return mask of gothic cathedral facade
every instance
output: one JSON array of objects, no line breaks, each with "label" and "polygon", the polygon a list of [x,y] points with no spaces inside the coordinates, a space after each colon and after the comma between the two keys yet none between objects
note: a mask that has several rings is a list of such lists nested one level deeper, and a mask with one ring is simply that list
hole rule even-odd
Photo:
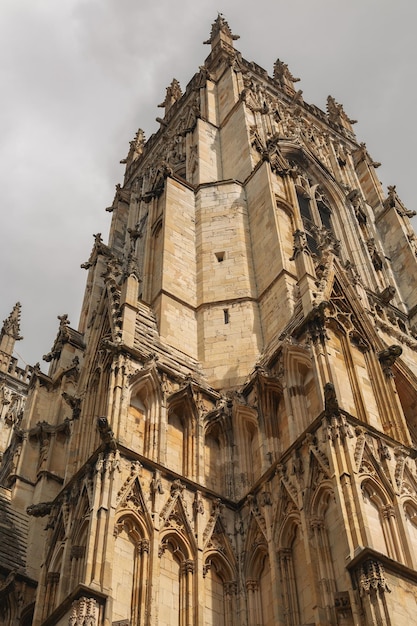
[{"label": "gothic cathedral facade", "polygon": [[14,427],[0,472],[2,498],[10,529],[14,526],[19,563],[0,559],[0,624],[30,626],[332,626],[411,625],[417,613],[417,240],[409,221],[413,213],[404,206],[393,186],[384,194],[365,144],[358,143],[344,108],[329,95],[326,112],[305,102],[287,65],[277,59],[272,76],[238,52],[228,23],[219,15],[211,28],[209,56],[183,92],[175,79],[167,89],[159,129],[147,142],[141,129],[130,145],[123,184],[116,187],[108,244],[97,234],[86,268],[87,282],[78,331],[61,315],[57,339],[48,355],[49,374],[34,366],[24,415]]}]

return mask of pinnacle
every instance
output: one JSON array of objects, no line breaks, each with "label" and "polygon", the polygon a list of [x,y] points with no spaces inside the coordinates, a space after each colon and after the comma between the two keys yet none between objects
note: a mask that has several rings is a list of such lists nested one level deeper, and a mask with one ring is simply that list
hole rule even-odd
[{"label": "pinnacle", "polygon": [[233,45],[231,42],[240,38],[238,35],[234,35],[231,30],[228,23],[225,19],[222,13],[219,12],[216,19],[212,24],[210,38],[203,43],[206,44],[211,44],[213,48],[221,38],[231,45]]}]

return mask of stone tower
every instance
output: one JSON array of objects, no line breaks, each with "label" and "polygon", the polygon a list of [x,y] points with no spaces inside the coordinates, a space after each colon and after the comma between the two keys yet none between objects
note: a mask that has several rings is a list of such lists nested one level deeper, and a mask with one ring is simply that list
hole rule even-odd
[{"label": "stone tower", "polygon": [[412,624],[416,617],[417,545],[417,242],[406,209],[392,186],[385,196],[365,144],[357,142],[350,118],[330,95],[326,112],[305,102],[287,65],[277,59],[271,76],[259,66],[242,58],[227,22],[219,15],[211,28],[209,56],[183,92],[175,78],[167,89],[159,129],[147,142],[141,129],[130,144],[123,185],[116,186],[108,244],[98,233],[86,264],[87,284],[78,331],[63,314],[52,350],[44,357],[50,364],[48,376],[35,369],[25,416],[14,436],[20,447],[12,471],[2,470],[3,482],[15,509],[30,515],[23,573],[37,584],[36,603],[4,578],[1,594],[5,602],[1,624],[124,626],[359,626]]}]

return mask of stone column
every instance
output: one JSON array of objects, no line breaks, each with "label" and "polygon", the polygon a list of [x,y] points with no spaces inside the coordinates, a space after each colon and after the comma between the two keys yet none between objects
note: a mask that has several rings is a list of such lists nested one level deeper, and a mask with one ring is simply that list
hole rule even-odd
[{"label": "stone column", "polygon": [[193,626],[193,585],[194,561],[190,559],[182,561],[180,572],[181,579],[180,582],[180,626]]}]

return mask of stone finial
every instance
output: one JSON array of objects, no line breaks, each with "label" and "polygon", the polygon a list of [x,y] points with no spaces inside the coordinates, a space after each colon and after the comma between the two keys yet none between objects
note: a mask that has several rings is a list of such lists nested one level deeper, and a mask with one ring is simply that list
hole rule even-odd
[{"label": "stone finial", "polygon": [[327,99],[327,114],[330,122],[332,122],[340,126],[343,126],[348,129],[351,125],[356,123],[357,121],[349,118],[345,112],[342,105],[336,102],[336,101],[333,97],[329,95]]},{"label": "stone finial", "polygon": [[203,43],[206,44],[211,44],[212,49],[221,41],[226,43],[233,47],[233,41],[237,40],[241,37],[233,34],[227,22],[221,13],[219,13],[216,19],[212,25],[211,30],[210,38]]},{"label": "stone finial", "polygon": [[[140,128],[139,128],[133,140],[129,142],[130,147],[127,157],[121,160],[120,163],[129,165],[131,162],[136,160],[142,155],[144,147],[146,140],[144,131]],[[113,207],[110,209],[113,210]]]},{"label": "stone finial", "polygon": [[20,302],[17,302],[14,307],[7,319],[3,321],[3,326],[0,332],[0,339],[5,335],[6,335],[12,338],[16,341],[23,339],[20,335],[20,324],[21,306]]},{"label": "stone finial", "polygon": [[295,78],[289,69],[287,64],[282,61],[278,58],[274,64],[273,73],[273,79],[280,81],[285,82],[289,81],[293,83],[300,81],[300,78]]},{"label": "stone finial", "polygon": [[274,79],[288,95],[296,99],[296,101],[302,101],[302,92],[301,90],[296,94],[294,86],[294,83],[300,81],[300,79],[293,76],[288,67],[289,66],[278,58],[274,64],[273,73],[273,77]]},{"label": "stone finial", "polygon": [[14,351],[15,343],[23,338],[20,334],[20,320],[21,306],[19,302],[17,302],[12,311],[6,320],[4,320],[3,325],[0,331],[0,371],[7,371]]},{"label": "stone finial", "polygon": [[164,101],[157,106],[165,109],[165,115],[172,106],[176,102],[183,96],[182,92],[178,79],[173,78],[172,82],[166,89],[166,95]]},{"label": "stone finial", "polygon": [[394,208],[400,216],[412,218],[416,215],[416,211],[409,210],[404,206],[397,193],[395,185],[391,185],[387,187],[387,198],[384,200],[383,205],[385,209]]}]

